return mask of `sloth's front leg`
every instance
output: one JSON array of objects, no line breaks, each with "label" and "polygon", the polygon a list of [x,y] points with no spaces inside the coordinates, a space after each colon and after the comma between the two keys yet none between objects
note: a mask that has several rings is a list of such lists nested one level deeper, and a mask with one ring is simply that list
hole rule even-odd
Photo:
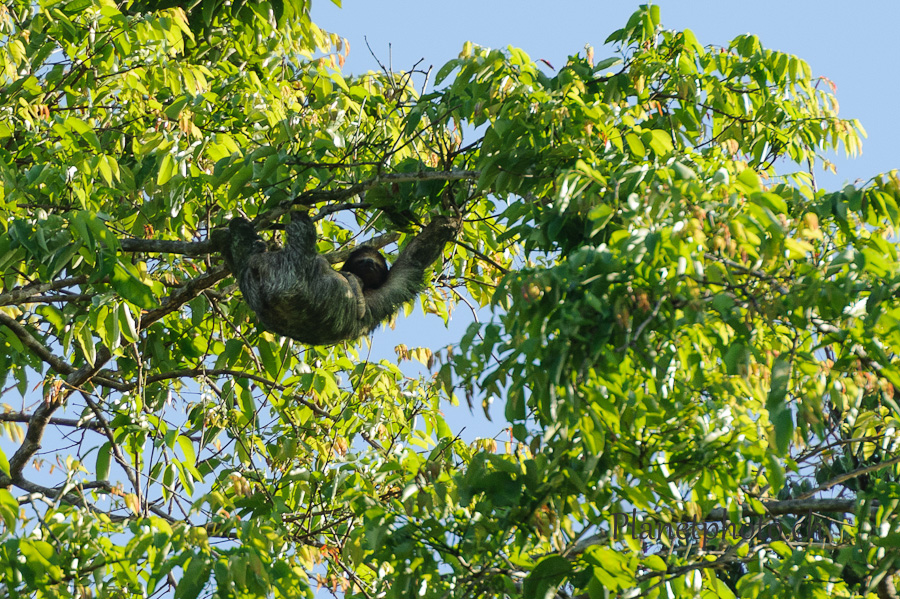
[{"label": "sloth's front leg", "polygon": [[340,274],[344,276],[349,284],[351,292],[356,300],[358,311],[358,317],[361,321],[365,316],[367,307],[365,296],[363,292],[363,287],[359,278],[354,274],[346,272],[341,272]]}]

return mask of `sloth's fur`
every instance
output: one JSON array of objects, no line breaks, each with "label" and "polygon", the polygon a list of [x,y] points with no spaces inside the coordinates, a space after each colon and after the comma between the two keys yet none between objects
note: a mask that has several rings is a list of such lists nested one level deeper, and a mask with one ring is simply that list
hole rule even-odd
[{"label": "sloth's fur", "polygon": [[388,272],[378,272],[378,259],[386,270],[384,259],[375,249],[362,248],[352,254],[342,272],[335,271],[324,257],[316,252],[316,232],[314,224],[307,216],[295,213],[287,227],[286,246],[279,251],[270,252],[249,221],[239,217],[230,222],[228,231],[214,231],[213,246],[221,252],[236,278],[245,300],[266,329],[310,345],[329,345],[363,336],[396,313],[403,304],[415,298],[423,288],[425,271],[440,257],[447,242],[455,237],[459,220],[437,215],[402,251]]}]

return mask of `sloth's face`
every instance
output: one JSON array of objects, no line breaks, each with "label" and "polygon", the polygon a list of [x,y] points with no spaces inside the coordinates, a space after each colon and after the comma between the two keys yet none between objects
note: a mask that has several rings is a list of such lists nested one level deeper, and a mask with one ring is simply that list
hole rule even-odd
[{"label": "sloth's face", "polygon": [[360,248],[352,253],[341,270],[356,275],[362,282],[364,289],[376,289],[380,287],[385,283],[388,273],[388,268],[384,257],[377,251],[371,248]]}]

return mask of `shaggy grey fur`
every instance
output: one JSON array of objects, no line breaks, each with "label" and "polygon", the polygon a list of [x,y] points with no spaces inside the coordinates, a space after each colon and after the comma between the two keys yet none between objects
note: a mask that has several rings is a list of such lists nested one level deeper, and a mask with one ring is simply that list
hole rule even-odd
[{"label": "shaggy grey fur", "polygon": [[235,276],[246,301],[266,329],[310,345],[329,345],[363,336],[397,312],[401,305],[415,298],[424,286],[424,273],[441,255],[445,244],[455,236],[460,221],[444,216],[436,216],[401,252],[382,285],[377,288],[365,288],[361,279],[351,272],[338,272],[315,250],[316,234],[315,226],[309,218],[295,213],[287,228],[286,248],[270,253],[248,220],[240,218],[231,220],[227,234],[224,230],[214,232],[213,243],[222,253]]}]

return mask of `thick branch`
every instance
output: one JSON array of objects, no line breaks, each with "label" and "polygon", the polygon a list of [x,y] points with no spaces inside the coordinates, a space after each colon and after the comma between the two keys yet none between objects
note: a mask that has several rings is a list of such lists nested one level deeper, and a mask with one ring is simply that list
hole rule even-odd
[{"label": "thick branch", "polygon": [[[53,417],[48,420],[48,424],[56,426],[62,426],[74,428],[93,430],[100,430],[99,424],[92,420],[84,418],[67,418]],[[0,422],[10,422],[29,423],[33,415],[25,412],[6,412],[0,414]]]},{"label": "thick branch", "polygon": [[40,295],[48,291],[53,291],[76,285],[84,284],[88,282],[88,277],[84,276],[78,276],[45,283],[28,285],[0,294],[0,305],[13,305],[25,302],[31,297],[36,295]]},{"label": "thick branch", "polygon": [[[70,375],[76,371],[75,367],[56,356],[30,333],[26,328],[17,321],[0,311],[0,324],[9,328],[29,351],[30,350],[46,363],[57,373],[61,375]],[[102,385],[122,391],[128,390],[124,384],[105,377],[97,376],[94,381]]]},{"label": "thick branch", "polygon": [[198,241],[165,240],[149,239],[127,238],[118,240],[121,248],[125,252],[159,253],[174,254],[180,254],[190,256],[197,256],[206,255],[213,252],[208,240]]},{"label": "thick branch", "polygon": [[[800,515],[811,511],[818,513],[824,512],[841,513],[850,513],[856,510],[857,503],[856,499],[838,499],[834,498],[816,499],[805,498],[789,500],[762,502],[767,511],[765,515],[774,516],[791,514]],[[704,521],[719,521],[728,517],[727,511],[721,507],[710,511]],[[748,507],[744,507],[742,514],[745,517],[754,517],[759,516]]]},{"label": "thick branch", "polygon": [[329,190],[312,190],[302,193],[291,201],[282,202],[282,206],[286,211],[291,206],[299,204],[307,205],[348,199],[372,188],[381,183],[397,183],[440,180],[445,181],[474,180],[480,176],[480,171],[423,171],[412,173],[391,173],[378,175],[368,180],[343,189]]},{"label": "thick branch", "polygon": [[170,295],[159,308],[147,312],[141,317],[140,328],[145,329],[168,314],[181,308],[181,306],[199,295],[205,290],[226,277],[229,271],[224,267],[220,267],[212,271],[189,281]]},{"label": "thick branch", "polygon": [[[171,379],[184,377],[205,376],[218,376],[227,375],[237,378],[246,378],[266,386],[278,389],[284,389],[284,387],[276,382],[255,374],[240,370],[234,369],[208,369],[200,367],[201,368],[185,369],[151,375],[146,378],[145,384]],[[130,385],[134,387],[136,383]]]},{"label": "thick branch", "polygon": [[[13,482],[16,486],[29,493],[30,495],[18,498],[18,503],[23,504],[41,498],[51,499],[55,501],[59,500],[71,505],[83,506],[96,514],[103,514],[108,517],[114,522],[120,522],[130,519],[130,517],[117,515],[101,510],[89,502],[85,501],[80,495],[70,492],[62,494],[65,486],[53,488],[39,485],[20,477]],[[107,481],[93,481],[76,484],[76,488],[80,490],[91,489],[100,489],[109,494],[115,493],[116,487]],[[169,522],[175,522],[172,518],[156,505],[150,505],[149,510],[160,517]],[[211,525],[207,525],[208,529],[212,529]]]},{"label": "thick branch", "polygon": [[[179,254],[189,256],[198,256],[207,255],[215,251],[207,240],[195,242],[142,239],[123,239],[119,241],[123,250],[128,252],[159,253]],[[399,233],[392,232],[380,235],[368,240],[361,245],[372,247],[379,249],[392,243],[399,239]],[[343,250],[329,253],[324,256],[332,264],[344,261],[355,248],[348,248]],[[14,301],[3,301],[8,294],[2,294],[0,298],[0,305],[17,303]]]},{"label": "thick branch", "polygon": [[[36,495],[49,498],[55,501],[60,499],[69,504],[91,508],[81,497],[74,493],[70,492],[62,495],[63,487],[52,488],[36,484],[17,475],[13,481],[16,486],[32,495],[28,500],[34,500]],[[106,491],[112,491],[112,485],[103,481],[98,481],[92,484]],[[20,503],[24,502],[20,499]]]}]

